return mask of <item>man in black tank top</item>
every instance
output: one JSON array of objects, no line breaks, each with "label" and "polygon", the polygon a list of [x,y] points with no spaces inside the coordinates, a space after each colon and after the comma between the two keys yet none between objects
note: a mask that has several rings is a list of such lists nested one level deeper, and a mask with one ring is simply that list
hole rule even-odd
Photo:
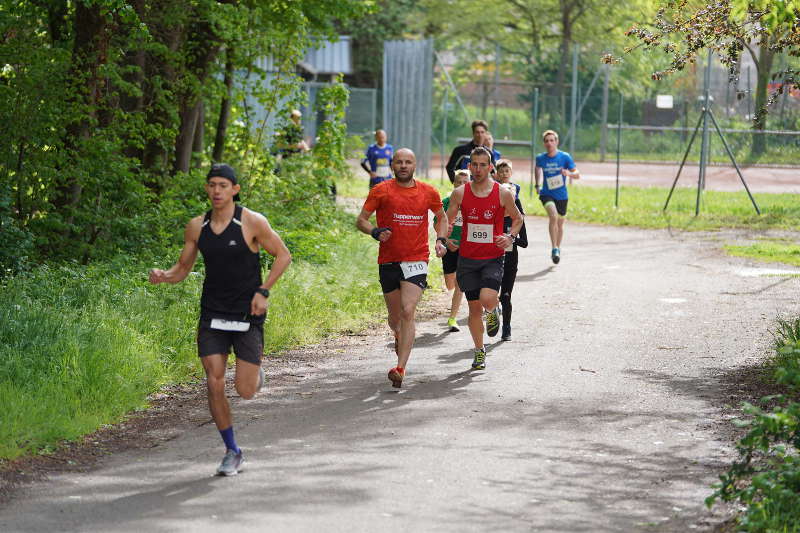
[{"label": "man in black tank top", "polygon": [[[236,475],[243,465],[243,455],[235,440],[229,403],[225,394],[225,373],[228,356],[232,347],[236,355],[235,388],[242,398],[250,400],[263,385],[264,373],[260,364],[263,351],[263,326],[268,305],[269,291],[291,262],[291,255],[278,234],[273,230],[264,216],[236,204],[240,188],[234,170],[226,164],[214,164],[207,177],[206,190],[213,208],[203,215],[194,218],[187,224],[184,235],[185,243],[178,262],[168,270],[153,269],[149,274],[150,283],[179,283],[192,271],[199,250],[203,255],[206,271],[203,287],[197,340],[199,353],[207,378],[209,409],[226,447],[226,454],[216,472],[220,475]],[[266,281],[262,283],[259,255],[261,247],[275,258]]]}]

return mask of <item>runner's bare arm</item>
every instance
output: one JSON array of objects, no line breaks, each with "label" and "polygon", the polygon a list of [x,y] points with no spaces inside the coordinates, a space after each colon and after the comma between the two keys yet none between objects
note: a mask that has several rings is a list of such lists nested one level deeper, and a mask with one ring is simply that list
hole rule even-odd
[{"label": "runner's bare arm", "polygon": [[576,166],[571,169],[562,169],[562,175],[571,179],[576,180],[580,179],[580,173]]},{"label": "runner's bare arm", "polygon": [[448,220],[448,218],[443,208],[440,208],[438,212],[435,213],[436,221],[436,227],[435,227],[437,238],[435,248],[436,254],[439,258],[446,254],[447,248],[438,238],[442,238],[446,239],[451,231],[451,226]]},{"label": "runner's bare arm", "polygon": [[[253,228],[254,238],[260,247],[275,258],[269,271],[268,277],[260,287],[270,290],[292,262],[291,254],[281,238],[271,227],[265,216],[247,209],[243,218],[243,222],[249,228]],[[265,315],[268,305],[268,299],[259,292],[255,292],[251,300],[250,314],[256,316]]]},{"label": "runner's bare arm", "polygon": [[[358,216],[356,222],[356,227],[365,234],[372,235],[372,230],[375,228],[369,220],[373,213],[365,208],[362,208],[362,210]],[[390,229],[387,229],[379,234],[378,239],[379,241],[384,242],[390,238],[392,233]]]},{"label": "runner's bare arm", "polygon": [[152,269],[149,274],[149,281],[154,284],[165,283],[177,283],[185,279],[191,271],[197,257],[198,251],[198,240],[202,226],[203,216],[194,217],[187,225],[184,234],[184,245],[177,263],[167,270],[156,269]]},{"label": "runner's bare arm", "polygon": [[537,192],[540,190],[542,181],[542,168],[537,165],[536,164],[534,173],[535,179],[535,188]]},{"label": "runner's bare arm", "polygon": [[277,281],[292,262],[291,254],[279,235],[271,227],[267,219],[261,214],[250,211],[248,213],[248,220],[254,229],[254,237],[260,246],[269,254],[274,257],[267,279],[262,285],[263,288],[270,289]]}]

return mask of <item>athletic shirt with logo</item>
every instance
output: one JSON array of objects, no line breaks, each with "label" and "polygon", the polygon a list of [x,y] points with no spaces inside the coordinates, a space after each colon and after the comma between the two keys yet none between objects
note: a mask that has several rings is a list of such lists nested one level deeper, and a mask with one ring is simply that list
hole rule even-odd
[{"label": "athletic shirt with logo", "polygon": [[464,223],[459,254],[464,257],[472,259],[491,259],[504,255],[505,251],[494,243],[494,238],[503,233],[503,222],[505,210],[500,201],[500,184],[495,181],[488,196],[484,198],[475,196],[471,189],[471,183],[464,184],[464,195],[461,205],[461,213]]},{"label": "athletic shirt with logo", "polygon": [[392,177],[391,164],[394,151],[392,145],[387,144],[380,148],[377,144],[371,144],[366,151],[365,156],[371,170],[376,173],[377,178],[389,179]]},{"label": "athletic shirt with logo", "polygon": [[570,154],[562,151],[557,151],[556,156],[550,157],[546,152],[536,156],[536,166],[542,168],[543,174],[543,182],[540,191],[540,196],[549,196],[556,200],[568,200],[567,183],[567,178],[562,175],[561,170],[564,169],[571,170],[575,169],[575,164]]},{"label": "athletic shirt with logo", "polygon": [[215,234],[211,228],[211,211],[206,212],[198,241],[198,247],[203,256],[206,272],[201,299],[201,321],[207,321],[213,318],[221,318],[229,320],[246,321],[256,324],[264,321],[265,315],[253,316],[249,314],[251,301],[256,289],[261,285],[261,271],[258,253],[251,250],[245,241],[242,230],[242,207],[236,204],[233,217],[221,234]]},{"label": "athletic shirt with logo", "polygon": [[428,211],[437,212],[443,207],[438,191],[428,184],[415,180],[413,187],[400,187],[394,178],[377,185],[371,189],[364,205],[365,210],[376,213],[377,227],[389,227],[393,234],[388,241],[380,243],[378,259],[379,264],[408,261],[428,261],[429,257],[428,229],[429,225]]}]

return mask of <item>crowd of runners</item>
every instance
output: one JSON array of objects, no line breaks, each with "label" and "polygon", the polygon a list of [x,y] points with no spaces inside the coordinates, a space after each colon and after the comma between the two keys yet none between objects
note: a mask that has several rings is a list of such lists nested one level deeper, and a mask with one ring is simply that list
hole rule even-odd
[{"label": "crowd of runners", "polygon": [[[393,149],[384,130],[378,130],[361,164],[369,176],[369,192],[355,225],[378,242],[378,273],[398,362],[387,373],[393,387],[401,388],[414,343],[416,309],[427,283],[429,256],[429,212],[434,213],[435,253],[442,261],[446,287],[453,292],[447,325],[450,332],[459,332],[457,315],[464,296],[468,306],[468,327],[474,348],[472,370],[486,369],[484,334],[494,338],[500,331],[503,342],[511,340],[512,293],[518,268],[518,249],[528,245],[519,185],[513,182],[513,164],[494,149],[486,121],[473,121],[471,142],[454,148],[446,167],[454,190],[443,200],[435,188],[415,178],[416,156],[409,148]],[[235,439],[230,405],[225,392],[225,372],[231,348],[236,356],[234,384],[238,395],[249,400],[263,387],[265,378],[261,363],[263,351],[263,329],[271,290],[291,262],[290,252],[264,216],[237,204],[240,187],[233,167],[217,163],[209,170],[205,187],[212,209],[188,222],[184,234],[184,246],[176,264],[167,270],[153,269],[148,276],[152,283],[177,283],[189,276],[199,251],[203,256],[206,269],[202,292],[197,337],[198,354],[206,374],[209,409],[227,451],[216,472],[220,475],[235,475],[243,468],[243,455]],[[581,177],[570,155],[558,150],[558,134],[550,129],[541,136],[546,151],[535,158],[536,191],[549,219],[552,263],[559,264],[568,199],[567,188],[569,180]],[[262,280],[259,256],[261,248],[274,258],[266,280]]]}]

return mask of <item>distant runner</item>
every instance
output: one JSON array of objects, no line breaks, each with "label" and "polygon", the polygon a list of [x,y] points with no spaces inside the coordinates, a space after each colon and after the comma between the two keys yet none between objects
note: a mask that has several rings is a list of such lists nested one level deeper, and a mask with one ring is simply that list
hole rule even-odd
[{"label": "distant runner", "polygon": [[[457,316],[463,296],[463,292],[459,287],[456,281],[456,272],[458,260],[458,249],[460,244],[462,225],[462,218],[459,212],[452,221],[452,231],[446,243],[447,251],[445,255],[441,258],[442,262],[445,284],[448,291],[452,291],[452,295],[450,312],[447,324],[450,332],[456,332],[460,331],[457,322]],[[459,187],[470,181],[470,174],[469,170],[464,169],[455,171],[454,189]],[[450,197],[443,198],[443,208],[446,212],[449,206]]]},{"label": "distant runner", "polygon": [[[526,227],[524,221],[518,237],[512,245],[505,249],[503,278],[502,278],[499,298],[503,320],[500,340],[511,341],[511,320],[512,310],[511,295],[515,282],[518,269],[518,247],[526,248],[528,244]],[[524,211],[519,196],[521,186],[511,181],[513,167],[510,160],[500,159],[497,163],[497,170],[496,174],[498,182],[514,194],[515,204],[520,213],[524,216]],[[504,217],[504,231],[509,233],[512,223],[512,218]]]},{"label": "distant runner", "polygon": [[[185,242],[178,262],[168,270],[152,269],[149,275],[150,283],[177,283],[185,279],[191,271],[199,251],[203,255],[206,272],[200,304],[200,317],[197,335],[198,353],[207,377],[208,403],[212,417],[226,447],[226,453],[217,470],[218,475],[237,475],[244,463],[243,454],[235,440],[229,403],[225,394],[225,373],[229,353],[232,347],[236,354],[235,387],[240,397],[251,400],[262,387],[265,378],[261,363],[263,351],[263,328],[271,289],[291,262],[291,254],[264,216],[236,204],[240,188],[234,170],[226,164],[214,164],[208,174],[205,188],[213,208],[188,222],[184,235]],[[266,281],[262,283],[259,255],[260,247],[275,258]]]},{"label": "distant runner", "polygon": [[[503,260],[506,248],[512,245],[518,235],[523,223],[522,216],[515,204],[513,194],[490,177],[492,166],[491,153],[484,147],[477,147],[470,154],[471,160],[470,167],[473,181],[454,190],[450,197],[448,218],[455,218],[459,211],[464,219],[457,271],[457,282],[468,300],[469,312],[468,324],[475,348],[472,369],[485,369],[485,359],[483,314],[486,313],[486,332],[492,338],[499,331],[498,295],[503,275]],[[512,222],[509,233],[503,233],[504,216],[511,216]]]},{"label": "distant runner", "polygon": [[393,146],[387,143],[387,135],[384,130],[380,129],[375,132],[375,143],[371,144],[366,150],[365,157],[361,162],[361,166],[370,175],[369,186],[370,189],[379,183],[388,180],[392,178],[391,164],[394,151]]},{"label": "distant runner", "polygon": [[558,150],[559,139],[557,133],[552,130],[548,130],[543,133],[543,141],[546,152],[536,156],[535,172],[536,180],[536,189],[549,218],[549,232],[552,246],[551,255],[552,262],[557,265],[560,261],[561,247],[567,210],[568,196],[566,178],[580,179],[580,174],[570,154]]},{"label": "distant runner", "polygon": [[[437,219],[436,231],[437,237],[435,248],[437,257],[442,257],[446,251],[445,245],[448,228],[448,221],[438,191],[431,186],[414,178],[416,162],[414,153],[406,147],[397,151],[392,161],[393,179],[379,184],[371,189],[356,222],[359,230],[370,235],[380,243],[378,259],[380,281],[388,312],[388,323],[394,334],[397,365],[388,371],[388,378],[396,389],[401,387],[415,337],[415,317],[416,307],[423,291],[427,286],[427,278],[429,254],[428,233],[428,210],[433,211]],[[377,227],[371,224],[370,217],[375,212]]]}]

